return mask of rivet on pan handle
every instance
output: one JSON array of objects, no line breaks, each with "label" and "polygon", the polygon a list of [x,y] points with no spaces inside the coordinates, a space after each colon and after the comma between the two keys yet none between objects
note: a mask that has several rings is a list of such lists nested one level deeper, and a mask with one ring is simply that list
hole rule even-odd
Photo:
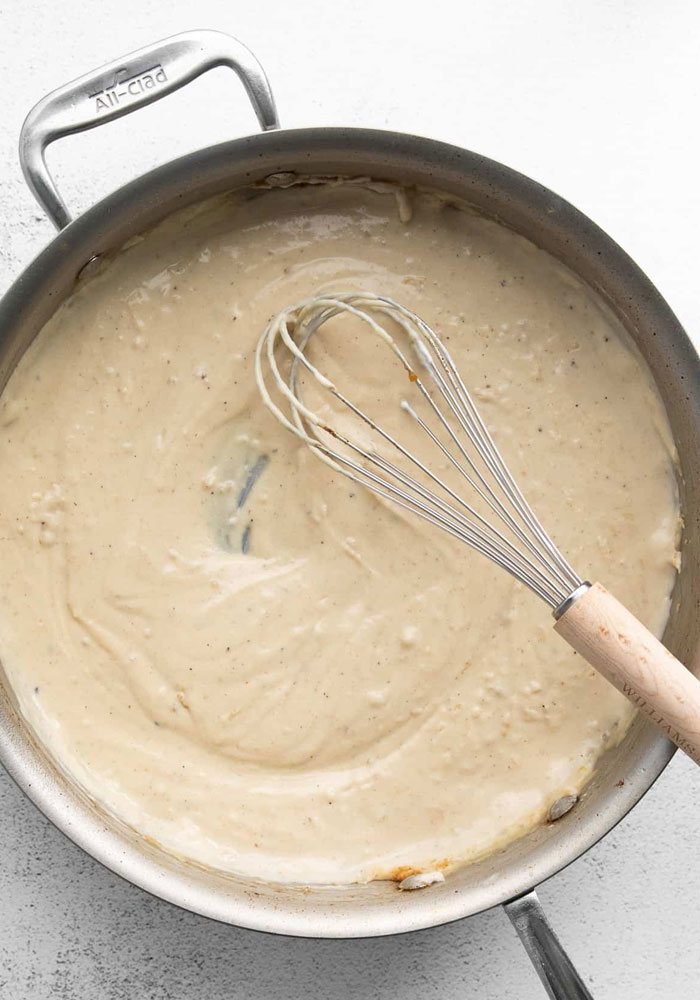
[{"label": "rivet on pan handle", "polygon": [[263,131],[280,127],[273,97],[265,72],[255,56],[240,42],[227,34],[210,30],[195,30],[170,37],[115,60],[55,90],[35,105],[26,118],[21,131],[19,149],[20,161],[27,184],[50,219],[59,230],[69,224],[71,217],[54,183],[45,161],[45,149],[57,139],[93,128],[143,107],[184,86],[212,68],[226,66],[234,70],[242,81]]}]

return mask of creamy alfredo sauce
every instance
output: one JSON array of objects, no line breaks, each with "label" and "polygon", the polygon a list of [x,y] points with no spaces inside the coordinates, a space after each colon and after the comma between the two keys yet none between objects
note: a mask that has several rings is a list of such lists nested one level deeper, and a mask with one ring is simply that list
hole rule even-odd
[{"label": "creamy alfredo sauce", "polygon": [[[205,864],[281,880],[344,882],[402,875],[476,858],[541,823],[554,799],[581,788],[602,749],[620,738],[632,715],[628,703],[552,633],[550,611],[526,590],[478,555],[335,475],[287,434],[261,406],[252,372],[253,349],[265,322],[280,308],[318,291],[341,288],[383,291],[419,313],[445,336],[507,461],[546,526],[582,576],[601,580],[658,634],[667,616],[676,556],[677,509],[669,428],[651,379],[621,328],[596,298],[553,258],[501,227],[428,194],[403,194],[349,183],[241,193],[187,212],[134,243],[74,293],[28,349],[2,397],[0,453],[0,654],[25,716],[61,764],[101,803],[168,849]],[[357,391],[380,413],[391,405],[371,365],[358,363]]]}]

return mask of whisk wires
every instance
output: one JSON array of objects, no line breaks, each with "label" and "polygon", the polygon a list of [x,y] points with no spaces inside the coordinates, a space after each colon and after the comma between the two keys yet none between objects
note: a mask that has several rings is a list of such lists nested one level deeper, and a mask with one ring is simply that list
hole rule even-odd
[{"label": "whisk wires", "polygon": [[[483,554],[527,586],[553,608],[558,608],[582,583],[535,516],[502,457],[443,341],[419,316],[389,298],[365,292],[328,294],[307,299],[278,313],[265,328],[256,348],[255,375],[262,400],[284,427],[309,446],[314,454],[344,476],[434,525]],[[354,402],[308,359],[309,344],[325,323],[341,314],[355,317],[393,353],[406,374],[411,388],[425,404],[426,417],[405,398],[400,404],[404,412],[427,437],[471,492],[471,500],[480,499],[487,517],[442,476]],[[341,429],[305,402],[303,392],[304,374],[373,431],[381,443],[380,449]],[[402,345],[379,320],[391,322],[399,332]]]}]

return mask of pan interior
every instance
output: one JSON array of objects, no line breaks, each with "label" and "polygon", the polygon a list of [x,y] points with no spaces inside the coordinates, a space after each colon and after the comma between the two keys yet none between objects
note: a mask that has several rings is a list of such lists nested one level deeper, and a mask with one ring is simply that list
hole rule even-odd
[{"label": "pan interior", "polygon": [[[671,313],[648,282],[618,248],[570,206],[532,182],[475,155],[424,140],[381,133],[311,130],[242,140],[176,161],[119,191],[78,220],[41,255],[9,293],[0,311],[0,371],[3,385],[26,346],[73,287],[79,273],[93,255],[115,252],[129,239],[179,207],[286,170],[324,174],[365,175],[435,188],[459,197],[522,234],[563,261],[605,297],[634,338],[651,369],[666,406],[680,456],[682,505],[685,515],[683,558],[665,641],[677,656],[697,669],[698,523],[689,513],[698,509],[698,402],[700,394],[697,359]],[[256,882],[201,868],[168,855],[101,811],[63,776],[26,729],[5,686],[2,704],[2,751],[7,768],[43,810],[78,843],[117,872],[165,898],[212,917],[265,930],[324,936],[357,936],[409,930],[468,915],[520,893],[575,858],[626,813],[669,759],[669,747],[647,724],[638,719],[622,745],[605,755],[575,809],[557,822],[542,827],[482,861],[462,869],[423,893],[398,893],[393,883],[318,889]]]}]

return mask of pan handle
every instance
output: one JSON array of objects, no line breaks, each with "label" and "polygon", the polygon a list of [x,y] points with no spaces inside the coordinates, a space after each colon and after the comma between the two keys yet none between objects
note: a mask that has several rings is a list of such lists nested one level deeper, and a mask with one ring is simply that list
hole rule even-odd
[{"label": "pan handle", "polygon": [[533,890],[504,904],[504,908],[520,938],[551,1000],[593,1000],[592,996],[572,964],[545,915],[535,891]]},{"label": "pan handle", "polygon": [[57,139],[93,128],[118,118],[151,103],[191,82],[209,69],[225,65],[234,70],[242,81],[263,131],[280,127],[274,101],[267,77],[258,60],[241,42],[226,34],[211,30],[197,30],[179,34],[149,45],[86,74],[52,92],[35,105],[24,121],[19,142],[20,163],[27,183],[39,203],[59,231],[69,224],[71,217],[55,185],[45,161],[45,149]]}]

